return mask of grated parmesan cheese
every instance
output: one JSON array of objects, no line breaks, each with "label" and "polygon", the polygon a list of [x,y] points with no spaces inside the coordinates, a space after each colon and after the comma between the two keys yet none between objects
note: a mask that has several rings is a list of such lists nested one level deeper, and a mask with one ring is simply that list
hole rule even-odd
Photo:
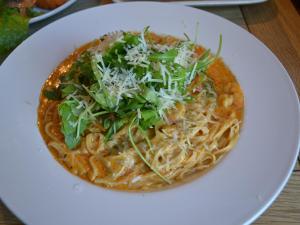
[{"label": "grated parmesan cheese", "polygon": [[188,42],[184,42],[178,50],[178,54],[175,59],[174,62],[186,68],[190,65],[190,61],[192,60],[192,55],[193,57],[194,52],[189,49],[190,45],[190,43]]}]

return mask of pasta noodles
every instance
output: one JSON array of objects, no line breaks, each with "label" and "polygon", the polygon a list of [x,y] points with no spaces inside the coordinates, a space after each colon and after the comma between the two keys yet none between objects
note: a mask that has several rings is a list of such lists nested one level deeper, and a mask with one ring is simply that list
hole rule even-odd
[{"label": "pasta noodles", "polygon": [[[186,87],[187,92],[193,100],[177,101],[172,106],[165,110],[161,120],[144,130],[135,125],[135,120],[129,122],[118,128],[110,139],[106,139],[107,130],[103,117],[92,120],[80,137],[80,142],[73,149],[69,148],[65,141],[66,134],[62,132],[62,117],[59,110],[62,100],[51,100],[41,94],[38,112],[38,122],[40,131],[49,149],[56,159],[70,172],[97,185],[108,188],[122,190],[143,191],[156,190],[186,181],[217,164],[222,159],[224,155],[232,149],[238,140],[243,118],[244,100],[242,91],[235,77],[220,58],[216,58],[205,70],[206,78],[196,75]],[[63,82],[60,78],[71,69],[73,64],[86,52],[106,52],[121,35],[117,33],[112,33],[89,43],[78,49],[59,65],[50,76],[43,87],[42,92],[59,86]],[[145,37],[147,43],[164,54],[183,40],[170,36],[159,35],[149,32]],[[189,59],[199,59],[205,53],[205,49],[200,46],[195,45]],[[140,65],[148,65],[146,60],[134,58],[131,62]],[[135,114],[137,119],[143,117],[138,109]],[[85,100],[89,105],[91,100],[85,96]],[[140,35],[140,33],[131,32],[131,34]],[[125,59],[130,59],[127,54]],[[85,106],[86,111],[89,106]]]}]

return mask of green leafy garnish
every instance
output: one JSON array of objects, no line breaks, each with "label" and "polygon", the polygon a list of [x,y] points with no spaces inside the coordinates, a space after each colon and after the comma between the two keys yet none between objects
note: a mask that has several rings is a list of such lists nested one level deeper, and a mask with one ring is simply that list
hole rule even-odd
[{"label": "green leafy garnish", "polygon": [[93,119],[93,115],[89,115],[91,108],[93,108],[93,105],[87,106],[81,104],[81,102],[76,99],[71,99],[73,100],[66,100],[64,101],[60,104],[58,109],[60,117],[62,122],[61,126],[61,130],[65,137],[65,141],[67,146],[71,149],[75,148],[78,144],[80,141],[81,136],[90,123]]},{"label": "green leafy garnish", "polygon": [[172,49],[168,51],[163,53],[153,53],[153,54],[149,56],[149,60],[158,61],[160,61],[173,62],[176,57],[178,54],[178,50],[176,49]]},{"label": "green leafy garnish", "polygon": [[[142,134],[147,145],[152,149],[152,144],[147,134],[148,130],[164,121],[168,123],[167,112],[179,102],[183,104],[191,101],[195,97],[188,91],[188,87],[201,86],[210,97],[215,97],[215,91],[212,83],[205,73],[209,65],[219,56],[222,43],[221,35],[219,48],[215,56],[208,50],[199,57],[195,57],[195,45],[189,39],[163,48],[152,41],[148,26],[139,34],[127,32],[120,33],[118,37],[105,51],[87,51],[80,56],[67,73],[60,78],[61,83],[57,89],[44,91],[44,95],[48,98],[54,100],[62,98],[59,108],[59,113],[61,120],[61,130],[65,137],[65,143],[70,150],[77,147],[87,128],[94,122],[101,123],[105,131],[105,142],[109,142],[119,130],[128,126],[128,138],[134,150],[148,167],[166,182],[171,182],[157,171],[145,158],[135,142],[132,132],[134,128]],[[198,75],[197,82],[193,82]]]}]

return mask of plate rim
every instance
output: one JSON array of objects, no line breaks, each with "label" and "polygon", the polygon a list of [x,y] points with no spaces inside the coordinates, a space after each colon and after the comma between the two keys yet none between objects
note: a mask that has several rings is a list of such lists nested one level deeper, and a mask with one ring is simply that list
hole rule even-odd
[{"label": "plate rim", "polygon": [[[269,0],[229,0],[225,1],[215,0],[210,1],[208,0],[196,1],[190,0],[192,1],[187,0],[181,1],[175,0],[172,2],[165,2],[167,3],[183,5],[188,6],[206,6],[210,7],[221,6],[226,6],[245,5],[249,5],[262,3],[267,1]],[[113,2],[118,3],[125,3],[132,2],[134,1],[122,0],[112,0]]]},{"label": "plate rim", "polygon": [[77,1],[78,0],[69,0],[60,6],[52,10],[50,10],[47,12],[39,16],[34,17],[29,20],[29,24],[31,24],[41,21],[58,13],[69,7]]}]

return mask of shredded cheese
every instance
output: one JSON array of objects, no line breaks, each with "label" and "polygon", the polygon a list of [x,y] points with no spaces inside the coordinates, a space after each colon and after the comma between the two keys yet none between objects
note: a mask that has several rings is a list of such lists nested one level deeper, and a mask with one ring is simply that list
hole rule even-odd
[{"label": "shredded cheese", "polygon": [[190,65],[191,61],[194,58],[192,57],[194,53],[194,52],[188,48],[190,48],[190,44],[189,42],[185,42],[179,47],[178,52],[178,54],[175,59],[174,62],[186,68]]}]

